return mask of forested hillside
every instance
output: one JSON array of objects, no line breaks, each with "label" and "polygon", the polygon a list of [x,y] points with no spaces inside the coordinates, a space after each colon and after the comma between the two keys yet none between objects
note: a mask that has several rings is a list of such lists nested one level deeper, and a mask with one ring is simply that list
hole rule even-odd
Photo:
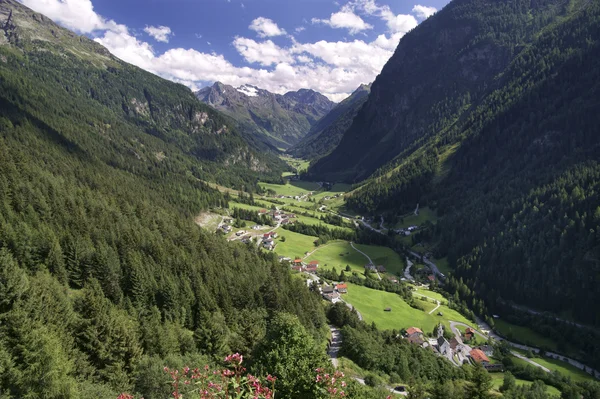
[{"label": "forested hillside", "polygon": [[292,314],[306,334],[321,341],[326,323],[319,297],[309,292],[302,281],[292,280],[287,267],[255,249],[233,243],[199,229],[192,221],[195,214],[209,207],[227,207],[228,199],[198,180],[204,179],[232,185],[254,184],[257,172],[278,174],[228,126],[220,115],[198,102],[187,88],[161,79],[115,59],[105,49],[86,38],[76,36],[12,0],[0,0],[0,212],[0,396],[8,398],[115,398],[122,391],[137,392],[147,398],[166,398],[172,393],[162,370],[163,366],[203,365],[221,360],[223,355],[237,351],[249,355],[265,338],[268,323],[281,311]]},{"label": "forested hillside", "polygon": [[[462,291],[466,298],[483,297],[491,310],[498,309],[501,303],[514,302],[590,324],[600,324],[599,313],[588,306],[600,302],[600,246],[599,171],[600,137],[597,130],[600,112],[600,5],[594,1],[536,2],[532,9],[524,2],[493,2],[513,13],[498,13],[496,18],[482,10],[478,20],[490,26],[504,26],[503,31],[529,38],[532,43],[511,48],[515,58],[478,94],[485,94],[479,101],[467,87],[462,95],[464,112],[451,118],[432,119],[431,137],[424,132],[412,146],[407,144],[396,160],[380,169],[364,187],[354,192],[347,204],[363,212],[388,213],[390,220],[419,203],[436,209],[440,219],[430,237],[436,244],[436,256],[447,256],[456,273],[474,292]],[[414,32],[419,36],[446,18],[458,18],[462,6],[496,7],[486,1],[459,1],[452,4]],[[504,34],[488,33],[488,43],[516,43]],[[599,347],[589,340],[583,352],[597,359]]]},{"label": "forested hillside", "polygon": [[400,163],[403,156],[418,150],[428,140],[452,127],[454,123],[467,117],[480,102],[503,81],[497,79],[513,61],[545,29],[576,8],[585,5],[586,1],[545,0],[533,2],[529,1],[455,0],[402,38],[395,52],[373,84],[369,98],[334,151],[310,168],[310,172],[319,179],[354,182],[364,180],[376,170],[395,158]]},{"label": "forested hillside", "polygon": [[335,106],[331,111],[317,122],[306,135],[303,139],[288,151],[294,157],[313,160],[327,155],[337,147],[341,140],[345,131],[350,127],[354,118],[367,99],[370,89],[370,85],[362,85],[350,95],[350,96],[340,103]]}]

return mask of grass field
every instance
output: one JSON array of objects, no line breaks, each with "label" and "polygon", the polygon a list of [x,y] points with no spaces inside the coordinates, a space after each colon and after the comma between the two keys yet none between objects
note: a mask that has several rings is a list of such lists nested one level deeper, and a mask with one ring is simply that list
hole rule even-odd
[{"label": "grass field", "polygon": [[[383,265],[386,269],[388,273],[402,276],[405,266],[405,262],[400,255],[391,249],[386,247],[355,244],[354,244],[356,248],[368,255],[375,265]],[[365,264],[369,262],[365,257]]]},{"label": "grass field", "polygon": [[570,377],[573,381],[577,382],[589,380],[595,380],[592,376],[573,366],[565,362],[559,360],[542,357],[537,357],[530,359],[535,362],[553,371],[559,371],[562,375]]},{"label": "grass field", "polygon": [[[279,236],[276,240],[277,244],[275,250],[278,255],[287,257],[294,259],[297,257],[304,257],[304,252],[311,251],[316,248],[313,242],[318,238],[316,237],[308,236],[278,228],[277,232]],[[281,239],[282,235],[286,237],[286,241],[282,243]]]},{"label": "grass field", "polygon": [[[495,392],[499,392],[499,387],[503,385],[504,373],[490,373],[492,380],[493,386],[492,390]],[[561,392],[557,388],[547,385],[546,392],[551,395],[556,396],[560,396]],[[530,385],[534,382],[520,379],[516,380],[517,385]]]},{"label": "grass field", "polygon": [[350,266],[353,272],[357,272],[361,277],[364,272],[364,266],[367,262],[365,257],[353,249],[349,243],[345,241],[333,241],[319,248],[310,256],[305,261],[319,260],[320,266],[326,269],[331,269],[334,267],[340,272],[345,269],[346,265]]},{"label": "grass field", "polygon": [[448,300],[442,295],[436,292],[421,288],[416,289],[418,290],[413,291],[413,296],[417,297],[420,296],[424,296],[435,299],[439,300],[442,304],[447,304]]},{"label": "grass field", "polygon": [[402,221],[398,222],[395,227],[398,228],[406,228],[413,225],[419,226],[426,221],[430,221],[435,223],[437,221],[437,217],[434,211],[427,207],[419,208],[419,214],[415,216],[413,212],[404,216]]},{"label": "grass field", "polygon": [[293,181],[283,185],[268,183],[258,183],[262,188],[266,190],[270,189],[274,191],[279,195],[294,196],[305,194],[312,191],[316,191],[320,189],[320,187],[317,183],[313,182],[297,181]]},{"label": "grass field", "polygon": [[[457,312],[444,306],[439,307],[444,316],[437,316],[437,312],[431,315],[418,309],[411,308],[399,295],[382,291],[375,290],[360,286],[349,284],[348,293],[343,298],[360,312],[367,323],[375,322],[379,329],[398,329],[407,328],[413,326],[421,328],[425,332],[431,332],[440,321],[449,329],[449,320],[473,324]],[[393,311],[385,313],[384,309],[390,307]]]},{"label": "grass field", "polygon": [[509,339],[517,341],[524,344],[536,347],[541,347],[556,351],[557,345],[555,342],[540,334],[528,328],[511,324],[501,319],[496,319],[494,322],[494,328],[502,335]]}]

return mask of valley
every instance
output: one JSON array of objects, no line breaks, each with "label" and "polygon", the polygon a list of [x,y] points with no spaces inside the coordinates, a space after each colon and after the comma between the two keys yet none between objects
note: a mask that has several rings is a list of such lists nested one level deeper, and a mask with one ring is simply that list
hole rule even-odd
[{"label": "valley", "polygon": [[111,8],[103,0],[0,0],[0,397],[36,399],[155,399],[200,397],[204,399],[377,399],[407,396],[411,399],[600,399],[600,134],[600,2],[587,0],[435,0],[419,5],[387,0],[342,0],[338,2],[214,2],[207,13],[197,2],[143,4],[130,0]]},{"label": "valley", "polygon": [[[374,215],[361,216],[348,211],[344,200],[353,187],[349,185],[298,180],[296,176],[285,174],[285,184],[260,183],[263,194],[255,194],[253,206],[237,202],[234,195],[225,214],[231,215],[237,207],[261,214],[269,209],[275,225],[252,231],[246,227],[233,229],[225,235],[232,241],[240,241],[240,231],[246,241],[276,254],[281,262],[288,265],[297,278],[302,278],[311,289],[321,292],[325,302],[336,303],[341,302],[357,312],[361,320],[382,330],[405,331],[412,327],[418,327],[428,336],[437,337],[437,326],[442,325],[449,342],[452,335],[462,344],[467,326],[475,332],[475,346],[493,342],[498,345],[502,342],[508,343],[509,362],[531,366],[546,373],[557,372],[576,381],[591,381],[599,373],[575,360],[552,352],[557,349],[557,343],[522,327],[512,326],[501,318],[495,319],[497,331],[470,311],[463,315],[464,308],[456,307],[456,298],[444,290],[444,282],[453,274],[446,259],[430,259],[432,250],[421,232],[434,227],[438,219],[435,210],[428,207],[418,207],[402,216],[392,225]],[[364,230],[381,237],[386,237],[387,245],[357,244],[355,235],[349,240],[331,239],[289,230],[295,223],[323,227],[328,231],[340,229],[348,233]],[[356,367],[348,369],[342,365],[352,361],[336,351],[334,363],[361,382],[369,372]],[[399,292],[376,284],[384,279],[392,285],[406,286],[413,301],[409,301]],[[455,365],[471,361],[469,354],[464,351],[445,355]],[[263,247],[266,232],[276,232],[272,246]],[[495,388],[504,375],[503,371],[493,371],[492,375]],[[330,224],[322,219],[332,215],[337,216],[339,224]],[[291,165],[301,165],[303,161],[290,158],[283,158]],[[392,381],[384,377],[380,383],[391,387]],[[409,262],[411,266],[409,280],[404,272]],[[535,355],[540,347],[547,349],[543,356]],[[519,379],[519,384],[531,384],[533,380]],[[506,335],[522,343],[506,341]],[[491,364],[503,364],[490,356]],[[281,218],[276,221],[277,211],[281,209]],[[254,223],[247,219],[246,226],[250,227]],[[560,392],[555,388],[550,386],[550,392]],[[343,292],[334,287],[344,285]],[[439,350],[436,342],[434,351]]]}]

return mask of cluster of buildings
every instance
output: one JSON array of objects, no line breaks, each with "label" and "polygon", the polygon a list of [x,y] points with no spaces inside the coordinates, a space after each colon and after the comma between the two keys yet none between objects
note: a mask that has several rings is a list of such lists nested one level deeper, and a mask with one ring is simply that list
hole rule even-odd
[{"label": "cluster of buildings", "polygon": [[329,285],[321,287],[321,293],[323,298],[333,303],[338,303],[341,299],[341,294],[344,294],[348,292],[348,288],[347,284],[343,283],[339,283],[335,285]]},{"label": "cluster of buildings", "polygon": [[319,266],[319,261],[315,260],[308,262],[310,263],[306,263],[301,259],[296,259],[291,262],[291,266],[292,270],[309,273],[316,274],[317,270]]},{"label": "cluster of buildings", "polygon": [[[490,361],[490,358],[493,354],[493,347],[489,345],[482,345],[474,348],[462,342],[460,338],[454,337],[448,341],[443,335],[443,331],[440,325],[437,338],[427,338],[419,328],[415,327],[408,328],[404,337],[410,343],[431,349],[440,355],[447,358],[452,362],[457,365],[468,363],[476,363],[480,364],[489,371],[502,371],[502,364],[495,364]],[[465,340],[469,340],[473,338],[475,333],[474,329],[468,328],[463,336]]]},{"label": "cluster of buildings", "polygon": [[394,230],[397,234],[402,235],[408,236],[410,235],[417,230],[418,230],[419,227],[417,226],[409,226],[408,228],[402,229],[398,229]]},{"label": "cluster of buildings", "polygon": [[274,250],[276,244],[275,240],[278,236],[277,232],[274,231],[263,234],[261,243],[263,247],[264,248],[268,250]]},{"label": "cluster of buildings", "polygon": [[258,215],[264,215],[269,216],[277,223],[283,225],[295,223],[293,219],[297,219],[296,215],[291,213],[289,214],[277,209],[268,210],[266,209],[262,209],[258,211]]}]

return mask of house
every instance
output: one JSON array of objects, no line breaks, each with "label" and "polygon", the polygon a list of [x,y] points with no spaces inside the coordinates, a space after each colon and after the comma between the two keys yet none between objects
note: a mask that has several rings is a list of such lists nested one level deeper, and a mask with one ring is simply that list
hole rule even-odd
[{"label": "house", "polygon": [[221,226],[221,228],[224,233],[227,233],[231,232],[232,229],[230,225],[225,225]]},{"label": "house", "polygon": [[275,244],[273,240],[269,238],[270,239],[263,240],[263,242],[262,243],[264,248],[269,250],[273,250],[275,246]]},{"label": "house", "polygon": [[247,244],[251,242],[252,242],[252,237],[248,235],[243,237],[242,236],[241,241],[242,243]]},{"label": "house", "polygon": [[322,293],[325,294],[333,293],[335,291],[333,286],[323,286],[322,289]]},{"label": "house", "polygon": [[378,265],[380,266],[376,266],[378,267],[376,268],[378,272],[385,273],[386,271],[385,267],[381,265]]},{"label": "house", "polygon": [[486,365],[490,363],[490,361],[488,357],[479,349],[473,349],[469,354],[472,360],[485,366]]},{"label": "house", "polygon": [[303,263],[302,259],[296,259],[293,261],[293,265],[295,266],[299,265],[300,266],[304,266],[304,261]]},{"label": "house", "polygon": [[306,265],[305,270],[307,272],[312,273],[316,273],[317,271],[318,265],[314,265],[308,264],[310,265]]},{"label": "house", "polygon": [[347,288],[348,290],[347,284],[343,283],[336,285],[336,290],[340,293],[346,293],[348,292]]},{"label": "house", "polygon": [[492,356],[494,351],[493,347],[489,345],[483,345],[476,348],[480,350],[487,356]]},{"label": "house", "polygon": [[340,301],[340,294],[335,292],[331,293],[323,294],[323,298],[333,303],[338,303],[336,302]]},{"label": "house", "polygon": [[473,339],[475,335],[475,332],[473,328],[469,327],[467,328],[466,329],[464,334],[465,340],[469,341]]},{"label": "house", "polygon": [[304,270],[304,266],[302,265],[292,265],[291,269],[295,271],[299,271],[300,272]]},{"label": "house", "polygon": [[406,330],[406,337],[407,341],[413,344],[422,345],[425,341],[423,337],[423,333],[422,330],[416,327],[411,327]]},{"label": "house", "polygon": [[437,340],[437,347],[439,352],[443,355],[448,354],[446,353],[451,353],[451,348],[449,343],[443,336],[439,336]]},{"label": "house", "polygon": [[391,312],[392,310],[392,308],[390,307],[388,307],[383,310],[386,312]]},{"label": "house", "polygon": [[364,266],[365,270],[374,271],[376,271],[376,269],[375,265],[374,265],[370,263]]},{"label": "house", "polygon": [[411,327],[406,330],[407,337],[416,336],[423,336],[423,334],[422,330],[416,327]]},{"label": "house", "polygon": [[315,260],[312,261],[311,262],[310,260],[309,265],[317,267],[319,266],[319,261]]},{"label": "house", "polygon": [[257,212],[261,215],[264,215],[268,213],[269,212],[265,209],[261,209]]},{"label": "house", "polygon": [[241,231],[236,232],[236,236],[238,236],[238,237],[243,235],[247,233],[243,230],[239,230]]},{"label": "house", "polygon": [[433,275],[428,275],[427,278],[429,281],[434,282],[435,282],[435,276]]},{"label": "house", "polygon": [[270,233],[265,233],[263,236],[263,240],[269,239],[273,239],[277,238],[277,233],[275,232],[268,232]]},{"label": "house", "polygon": [[457,339],[457,338],[454,337],[449,341],[450,347],[453,351],[456,351],[457,347],[459,347],[460,343]]},{"label": "house", "polygon": [[252,226],[252,229],[255,230],[260,230],[261,228],[261,226],[259,225],[256,225]]}]

